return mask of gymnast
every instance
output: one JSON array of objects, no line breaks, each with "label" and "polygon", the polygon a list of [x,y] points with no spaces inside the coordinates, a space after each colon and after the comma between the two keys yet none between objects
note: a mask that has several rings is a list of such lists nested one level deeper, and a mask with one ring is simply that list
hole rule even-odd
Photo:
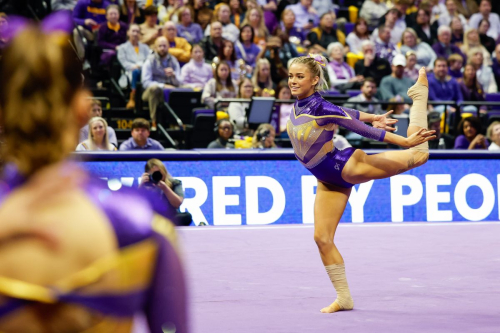
[{"label": "gymnast", "polygon": [[132,190],[111,191],[74,164],[65,160],[77,144],[79,130],[88,121],[89,93],[82,86],[81,65],[68,41],[73,25],[71,16],[62,11],[53,14],[36,26],[18,19],[16,36],[5,49],[0,64],[0,123],[2,130],[2,163],[0,173],[0,332],[131,332],[134,328],[135,316],[141,314],[147,319],[148,330],[143,323],[135,331],[168,332],[188,332],[185,286],[182,267],[176,245],[173,225],[165,217],[155,214],[150,203]]},{"label": "gymnast", "polygon": [[[383,115],[374,115],[334,105],[324,100],[319,93],[326,83],[324,77],[325,58],[319,55],[310,55],[293,59],[290,64],[288,82],[292,95],[297,98],[286,127],[297,158],[318,180],[314,211],[314,239],[318,247],[322,261],[337,293],[337,298],[332,304],[322,309],[321,313],[331,313],[343,310],[351,310],[354,306],[346,278],[344,261],[334,242],[335,233],[340,219],[345,209],[353,185],[376,179],[388,178],[424,164],[428,159],[428,141],[435,138],[434,131],[427,130],[427,110],[428,84],[425,69],[420,69],[417,83],[408,90],[408,96],[414,100],[410,112],[410,122],[406,138],[389,132],[394,130],[391,126],[396,120],[388,118],[389,112]],[[332,142],[334,123],[368,138],[393,144],[410,149],[384,152],[379,154],[368,155],[361,150],[350,147],[343,150],[336,149]],[[367,126],[364,122],[371,122],[374,127]]]}]

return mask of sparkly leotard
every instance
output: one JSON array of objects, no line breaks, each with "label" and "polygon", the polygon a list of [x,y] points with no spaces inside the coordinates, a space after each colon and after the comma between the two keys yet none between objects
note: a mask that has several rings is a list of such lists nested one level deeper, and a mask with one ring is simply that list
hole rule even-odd
[{"label": "sparkly leotard", "polygon": [[355,149],[351,147],[340,151],[334,147],[332,138],[334,134],[333,125],[336,124],[365,137],[380,141],[384,141],[385,131],[380,129],[369,126],[359,120],[359,111],[334,105],[323,99],[321,95],[317,92],[307,98],[296,101],[287,124],[287,130],[293,146],[296,157],[318,180],[322,182],[347,188],[354,185],[343,180],[341,176],[342,170]]}]

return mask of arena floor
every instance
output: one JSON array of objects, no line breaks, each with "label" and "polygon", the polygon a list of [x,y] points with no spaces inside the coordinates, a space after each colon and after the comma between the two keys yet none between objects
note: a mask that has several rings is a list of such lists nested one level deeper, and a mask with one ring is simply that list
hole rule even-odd
[{"label": "arena floor", "polygon": [[240,333],[281,332],[434,332],[500,332],[500,222],[472,222],[468,223],[393,223],[341,224],[337,232],[337,243],[346,263],[347,276],[355,304],[355,310],[330,314],[320,314],[319,309],[333,302],[335,293],[323,267],[313,240],[313,227],[301,225],[254,227],[196,227],[180,228],[179,232],[182,242],[189,282],[191,304],[190,309],[191,331],[195,333],[236,332]]}]

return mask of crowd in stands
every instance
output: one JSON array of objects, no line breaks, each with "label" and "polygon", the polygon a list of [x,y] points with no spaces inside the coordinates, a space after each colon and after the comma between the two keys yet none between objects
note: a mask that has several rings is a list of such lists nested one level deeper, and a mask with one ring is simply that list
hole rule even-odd
[{"label": "crowd in stands", "polygon": [[[286,122],[292,108],[291,102],[277,105],[263,140],[256,137],[259,131],[250,129],[246,121],[247,101],[218,104],[219,100],[231,98],[251,99],[255,95],[287,100],[291,98],[287,85],[287,64],[293,57],[319,52],[330,60],[325,69],[329,83],[326,94],[349,94],[349,98],[344,106],[378,114],[393,110],[396,115],[407,115],[411,101],[406,92],[414,84],[421,66],[429,72],[429,101],[478,102],[461,108],[463,117],[472,116],[480,120],[462,121],[454,131],[458,136],[455,148],[483,149],[489,146],[488,139],[476,139],[494,119],[488,119],[489,108],[480,104],[491,94],[497,94],[500,81],[500,28],[499,5],[493,0],[368,0],[363,1],[309,0],[74,0],[52,0],[52,10],[71,10],[75,24],[74,39],[76,49],[88,66],[110,67],[113,62],[120,65],[125,76],[128,101],[126,108],[135,110],[137,98],[147,103],[150,119],[133,121],[132,138],[119,146],[112,128],[107,125],[101,113],[92,111],[93,117],[87,129],[82,129],[81,143],[76,150],[151,149],[164,148],[149,137],[149,132],[157,130],[158,112],[164,112],[165,90],[187,88],[202,92],[200,101],[209,108],[215,108],[225,114],[216,124],[216,135],[209,148],[234,148],[234,137],[248,136],[253,138],[253,147],[276,147],[267,138],[286,138]],[[456,107],[429,104],[429,119],[440,117],[442,135],[449,130],[444,123],[453,121]],[[350,4],[359,5],[359,16],[342,8]],[[0,31],[8,22],[8,17],[0,13]],[[98,61],[92,61],[91,53],[99,54]],[[491,149],[498,147],[491,136]],[[0,39],[0,47],[7,41]],[[494,128],[487,132],[495,135]]]}]

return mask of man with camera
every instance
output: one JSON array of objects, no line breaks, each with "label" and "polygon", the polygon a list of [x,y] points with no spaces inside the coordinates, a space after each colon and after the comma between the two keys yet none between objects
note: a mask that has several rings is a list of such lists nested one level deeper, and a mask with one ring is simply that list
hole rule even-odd
[{"label": "man with camera", "polygon": [[179,212],[179,208],[184,200],[184,193],[181,180],[172,178],[165,166],[159,159],[149,159],[145,166],[145,171],[142,175],[139,187],[143,187],[147,189],[158,193],[161,197],[162,201],[166,203],[171,209],[177,211],[176,217],[178,226],[187,226],[191,224],[192,218],[191,214],[187,212],[183,213]]}]

